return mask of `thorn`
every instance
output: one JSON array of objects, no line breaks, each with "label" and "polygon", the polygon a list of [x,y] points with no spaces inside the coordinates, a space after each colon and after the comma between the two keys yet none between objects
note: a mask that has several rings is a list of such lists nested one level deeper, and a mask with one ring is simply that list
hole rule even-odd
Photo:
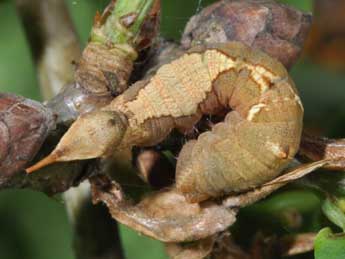
[{"label": "thorn", "polygon": [[32,166],[28,168],[25,170],[27,174],[29,174],[33,173],[33,172],[38,170],[57,161],[58,156],[55,154],[53,153],[38,162]]}]

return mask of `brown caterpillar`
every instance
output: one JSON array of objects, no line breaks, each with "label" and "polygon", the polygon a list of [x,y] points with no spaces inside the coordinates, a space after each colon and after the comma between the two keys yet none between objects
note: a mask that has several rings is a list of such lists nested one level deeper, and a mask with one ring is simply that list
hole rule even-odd
[{"label": "brown caterpillar", "polygon": [[252,49],[240,43],[233,42],[206,47],[197,47],[172,62],[161,67],[153,77],[148,80],[138,82],[100,111],[81,116],[71,127],[52,154],[26,171],[30,172],[55,161],[65,161],[98,157],[132,146],[148,146],[157,144],[166,138],[173,128],[185,131],[193,127],[200,119],[203,114],[215,114],[226,109],[230,111],[223,122],[216,124],[213,129],[200,135],[197,140],[189,141],[183,148],[178,159],[176,177],[176,187],[190,202],[198,202],[211,197],[217,197],[227,193],[243,191],[257,186],[277,176],[295,155],[299,146],[302,128],[303,108],[299,97],[292,81],[282,64],[260,51]]}]

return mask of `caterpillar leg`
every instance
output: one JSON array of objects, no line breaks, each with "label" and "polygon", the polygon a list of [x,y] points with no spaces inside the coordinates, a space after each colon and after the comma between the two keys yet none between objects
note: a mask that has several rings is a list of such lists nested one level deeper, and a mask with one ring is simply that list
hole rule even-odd
[{"label": "caterpillar leg", "polygon": [[198,192],[195,187],[199,185],[198,184],[195,175],[197,169],[193,165],[193,155],[192,155],[194,147],[197,142],[196,140],[191,140],[184,145],[179,155],[176,168],[176,188],[185,196],[186,200],[193,203],[208,199],[210,196],[202,192]]},{"label": "caterpillar leg", "polygon": [[[176,186],[179,192],[181,192],[189,202],[200,202],[211,197],[217,197],[223,194],[230,177],[228,173],[232,174],[233,168],[235,163],[230,164],[230,170],[224,166],[228,160],[232,160],[230,155],[233,151],[231,142],[234,134],[232,130],[241,120],[240,116],[229,116],[234,118],[217,124],[213,129],[200,135],[197,140],[189,141],[182,149],[178,159],[176,171]],[[237,112],[231,112],[227,117],[233,113]],[[231,124],[227,123],[232,120]]]},{"label": "caterpillar leg", "polygon": [[288,132],[286,123],[274,123],[274,127],[270,124],[253,123],[241,117],[238,112],[233,111],[228,114],[223,122],[216,124],[212,130],[201,134],[197,140],[189,142],[183,147],[178,160],[176,174],[176,187],[186,198],[189,202],[199,202],[211,197],[218,197],[233,192],[241,192],[255,187],[277,176],[282,169],[288,162],[292,158],[287,154],[288,150],[282,145],[286,140],[293,139]]}]

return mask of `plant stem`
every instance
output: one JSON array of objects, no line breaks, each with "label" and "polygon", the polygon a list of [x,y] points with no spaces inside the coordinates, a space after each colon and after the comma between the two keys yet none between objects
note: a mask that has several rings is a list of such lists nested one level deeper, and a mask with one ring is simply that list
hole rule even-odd
[{"label": "plant stem", "polygon": [[17,11],[21,20],[30,45],[32,54],[37,67],[37,73],[39,80],[42,95],[45,100],[50,99],[57,94],[64,85],[73,82],[74,78],[74,74],[73,61],[78,61],[81,55],[79,40],[67,8],[64,1],[58,0],[16,0]]},{"label": "plant stem", "polygon": [[[138,44],[138,38],[142,32],[141,29],[151,10],[154,9],[154,5],[160,6],[160,0],[133,0],[129,1],[125,0],[118,0],[111,2],[102,17],[96,17],[96,22],[91,33],[91,37],[90,41],[93,42],[115,46],[119,47],[123,44],[122,48],[129,50]],[[135,60],[136,55],[132,56]]]}]

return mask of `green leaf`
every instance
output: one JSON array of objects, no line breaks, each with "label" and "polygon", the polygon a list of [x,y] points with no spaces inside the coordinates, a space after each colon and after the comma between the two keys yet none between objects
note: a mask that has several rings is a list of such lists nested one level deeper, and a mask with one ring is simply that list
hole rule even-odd
[{"label": "green leaf", "polygon": [[[328,198],[328,199],[325,200],[322,206],[322,209],[327,218],[336,225],[343,229],[344,232],[345,230],[345,215],[341,208],[339,207],[337,202],[332,200]],[[344,253],[344,257],[345,259],[345,255]]]},{"label": "green leaf", "polygon": [[333,234],[330,228],[323,228],[318,234],[315,241],[315,259],[341,259],[345,258],[345,235],[344,233],[340,234]]},{"label": "green leaf", "polygon": [[312,10],[312,6],[313,4],[312,0],[306,0],[302,1],[298,0],[279,0],[279,2],[289,5],[290,5],[296,8],[300,9],[304,11],[310,11]]}]

